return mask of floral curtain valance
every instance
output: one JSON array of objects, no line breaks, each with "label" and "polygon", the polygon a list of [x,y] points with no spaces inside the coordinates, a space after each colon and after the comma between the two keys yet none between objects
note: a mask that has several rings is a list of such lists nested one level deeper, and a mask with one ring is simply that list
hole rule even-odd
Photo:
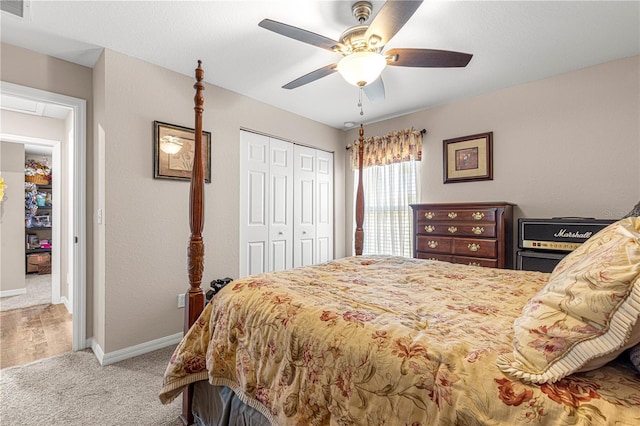
[{"label": "floral curtain valance", "polygon": [[[363,144],[363,168],[385,165],[413,160],[420,161],[422,154],[422,133],[412,128],[400,131],[392,132],[382,137],[376,136],[364,139]],[[358,140],[352,145],[351,154],[351,166],[354,170],[358,168]]]}]

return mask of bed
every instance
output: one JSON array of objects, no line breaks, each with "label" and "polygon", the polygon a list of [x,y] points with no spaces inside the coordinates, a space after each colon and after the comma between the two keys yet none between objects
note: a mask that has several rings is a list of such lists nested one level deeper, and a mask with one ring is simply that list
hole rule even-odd
[{"label": "bed", "polygon": [[[183,394],[183,423],[205,425],[425,425],[572,424],[640,425],[640,374],[628,355],[640,341],[640,217],[625,218],[566,257],[552,274],[476,267],[436,261],[386,256],[353,256],[316,265],[246,277],[226,285],[206,306],[200,285],[203,259],[202,171],[195,158],[192,181],[190,212],[192,235],[189,250],[189,289],[185,314],[185,335],[169,361],[159,397],[164,404]],[[196,154],[198,150],[203,104],[200,63],[196,72]],[[361,220],[357,220],[357,241],[361,236]]]}]

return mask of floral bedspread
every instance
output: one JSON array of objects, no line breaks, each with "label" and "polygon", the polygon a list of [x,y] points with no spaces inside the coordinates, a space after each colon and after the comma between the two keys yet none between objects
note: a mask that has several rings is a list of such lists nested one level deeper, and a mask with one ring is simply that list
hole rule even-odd
[{"label": "floral bedspread", "polygon": [[324,264],[247,277],[229,284],[215,296],[175,351],[166,370],[160,398],[165,404],[177,396],[189,382],[207,379],[214,385],[229,386],[244,402],[258,409],[275,425],[397,425],[401,426],[531,424],[640,425],[640,375],[625,358],[594,371],[572,375],[554,384],[530,385],[505,376],[495,365],[497,355],[512,352],[512,325],[527,301],[546,283],[548,275],[543,273],[492,269],[397,257],[366,256],[341,259]]}]

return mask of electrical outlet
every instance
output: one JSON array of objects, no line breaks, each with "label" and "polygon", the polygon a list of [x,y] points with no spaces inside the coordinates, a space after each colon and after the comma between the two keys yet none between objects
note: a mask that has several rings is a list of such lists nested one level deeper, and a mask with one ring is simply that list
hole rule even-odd
[{"label": "electrical outlet", "polygon": [[178,308],[184,308],[185,304],[185,294],[179,294],[178,297]]}]

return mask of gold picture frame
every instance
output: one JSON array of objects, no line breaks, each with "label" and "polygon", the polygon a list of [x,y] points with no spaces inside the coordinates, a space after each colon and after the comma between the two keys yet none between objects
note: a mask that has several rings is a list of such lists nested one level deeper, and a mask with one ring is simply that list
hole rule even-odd
[{"label": "gold picture frame", "polygon": [[[154,120],[154,178],[161,179],[169,179],[190,181],[194,158],[195,129],[180,126]],[[205,170],[205,183],[211,183],[211,133],[203,130],[203,154]]]},{"label": "gold picture frame", "polygon": [[493,131],[479,134],[444,140],[443,143],[443,160],[444,176],[443,183],[449,183],[486,180],[493,180],[493,164],[492,159]]}]

